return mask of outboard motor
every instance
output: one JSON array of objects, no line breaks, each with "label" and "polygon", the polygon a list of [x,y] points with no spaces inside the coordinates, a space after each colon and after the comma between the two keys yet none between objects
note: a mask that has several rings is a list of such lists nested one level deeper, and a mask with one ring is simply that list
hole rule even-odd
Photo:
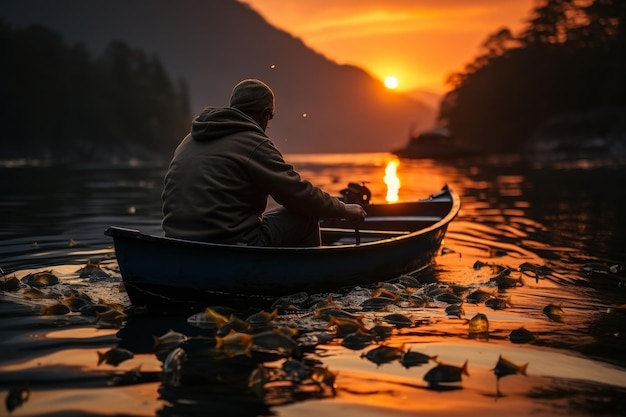
[{"label": "outboard motor", "polygon": [[364,207],[369,205],[371,197],[371,191],[366,187],[364,181],[361,184],[350,182],[347,188],[342,189],[340,193],[342,196],[341,200],[346,203],[350,203],[359,204]]}]

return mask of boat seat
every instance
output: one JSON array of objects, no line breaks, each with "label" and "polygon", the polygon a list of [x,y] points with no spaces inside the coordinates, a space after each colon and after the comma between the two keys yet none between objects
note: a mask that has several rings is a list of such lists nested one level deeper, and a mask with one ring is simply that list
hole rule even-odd
[{"label": "boat seat", "polygon": [[[389,236],[406,235],[411,233],[408,231],[384,230],[373,230],[366,229],[362,230],[359,230],[359,234],[373,236],[371,235],[384,236]],[[320,229],[322,233],[327,233],[350,234],[355,234],[355,229],[341,228],[321,227]]]},{"label": "boat seat", "polygon": [[[323,245],[332,245],[330,246],[356,244],[356,229],[323,227],[320,229],[322,236]],[[359,229],[359,237],[360,243],[364,243],[396,237],[410,234],[411,232],[407,231],[383,230]]]}]

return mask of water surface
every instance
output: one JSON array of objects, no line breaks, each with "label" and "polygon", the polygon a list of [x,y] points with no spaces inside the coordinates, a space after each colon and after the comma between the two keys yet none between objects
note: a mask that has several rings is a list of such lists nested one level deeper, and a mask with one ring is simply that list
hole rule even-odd
[{"label": "water surface", "polygon": [[[391,304],[383,310],[364,311],[361,305],[376,289],[376,285],[334,294],[312,295],[291,312],[282,311],[273,323],[299,329],[298,342],[302,349],[301,363],[328,369],[334,376],[334,384],[316,383],[284,372],[285,358],[259,355],[226,357],[215,348],[215,330],[192,327],[185,317],[157,317],[133,314],[112,324],[80,312],[42,316],[42,307],[53,305],[73,292],[88,294],[93,300],[128,305],[115,259],[111,239],[102,232],[112,224],[160,234],[160,194],[165,165],[47,166],[6,164],[0,170],[0,266],[7,277],[21,278],[36,271],[51,271],[61,283],[42,288],[46,298],[27,298],[28,286],[0,293],[1,375],[0,384],[3,394],[27,386],[31,395],[11,415],[251,415],[299,416],[328,414],[350,416],[453,415],[460,413],[488,415],[621,415],[625,414],[626,373],[623,352],[626,330],[626,299],[625,295],[626,231],[621,204],[625,196],[626,162],[612,159],[548,161],[523,161],[516,158],[496,158],[479,161],[402,160],[397,168],[400,201],[425,197],[447,184],[462,196],[462,210],[448,230],[442,250],[433,266],[410,276],[421,283],[411,290],[426,301],[425,305]],[[349,182],[367,182],[375,202],[383,202],[387,193],[384,173],[391,156],[384,154],[286,156],[303,176],[335,195]],[[313,314],[312,302],[330,297],[344,309],[360,314],[368,328],[389,314],[400,313],[411,321],[411,327],[394,328],[390,338],[358,349],[345,347],[341,336],[323,339],[333,328]],[[409,369],[396,359],[378,365],[365,356],[380,344],[437,358]],[[467,360],[467,372],[460,382],[432,387],[423,378],[438,363],[461,367]],[[172,329],[189,338],[176,356],[155,351],[154,340]],[[508,301],[504,309],[495,310],[482,303],[467,302],[468,295],[480,288]],[[438,294],[456,291],[464,300],[462,317],[448,315]],[[528,363],[525,373],[496,378],[493,370],[501,356],[520,366]],[[121,347],[135,354],[116,366],[98,362],[98,353]],[[489,280],[506,268],[522,285],[500,290]],[[488,335],[470,334],[468,320],[482,313],[488,318]],[[537,337],[529,343],[513,343],[508,335],[523,326]],[[260,364],[271,378],[262,388],[249,382],[253,372]],[[99,262],[104,275],[80,275],[88,261]],[[550,303],[563,309],[559,320],[551,319],[542,311]],[[518,270],[523,264],[541,267],[541,274]]]}]

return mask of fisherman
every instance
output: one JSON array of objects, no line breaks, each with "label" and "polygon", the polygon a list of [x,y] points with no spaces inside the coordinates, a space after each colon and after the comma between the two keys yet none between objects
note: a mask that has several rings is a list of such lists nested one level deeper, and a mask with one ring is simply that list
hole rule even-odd
[{"label": "fisherman", "polygon": [[[319,217],[342,218],[354,222],[363,221],[367,212],[358,204],[346,204],[303,179],[284,159],[265,132],[269,122],[274,117],[275,105],[274,93],[264,82],[254,79],[244,79],[232,89],[229,107],[209,107],[193,120],[190,132],[177,147],[166,175],[162,194],[163,208],[162,226],[166,236],[198,241],[259,246],[320,246]],[[270,195],[281,207],[272,211],[265,212]]]}]

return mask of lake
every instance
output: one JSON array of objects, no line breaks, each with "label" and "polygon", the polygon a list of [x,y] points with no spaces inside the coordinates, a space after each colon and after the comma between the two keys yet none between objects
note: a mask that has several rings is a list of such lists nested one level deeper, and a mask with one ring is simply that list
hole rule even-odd
[{"label": "lake", "polygon": [[[25,160],[0,163],[0,266],[4,274],[0,301],[0,387],[7,401],[0,415],[29,416],[98,416],[121,415],[144,416],[300,416],[315,415],[370,416],[535,415],[626,415],[626,225],[622,203],[626,198],[626,160],[611,157],[525,160],[518,157],[491,157],[478,160],[400,160],[394,172],[388,170],[391,154],[376,154],[286,155],[303,177],[335,195],[350,182],[366,182],[374,202],[385,202],[393,184],[399,183],[398,200],[424,198],[447,184],[462,197],[462,210],[449,228],[441,251],[430,268],[396,279],[425,301],[421,306],[394,303],[377,310],[360,307],[378,286],[359,287],[336,294],[310,294],[295,311],[281,311],[271,322],[292,330],[301,355],[295,360],[273,354],[226,354],[216,347],[218,328],[191,324],[186,317],[155,317],[129,308],[110,239],[102,232],[111,225],[125,226],[160,235],[160,193],[166,165],[134,163],[47,165]],[[368,328],[384,322],[391,333],[370,344],[355,346],[315,313],[321,301],[329,300],[358,316]],[[125,313],[105,318],[87,307],[65,312],[54,306],[75,294],[84,295],[99,305],[119,306]],[[438,365],[453,376],[451,383],[431,384],[426,381]],[[35,276],[52,276],[60,282],[32,288],[23,282]],[[464,314],[445,312],[452,303],[441,295],[460,297]],[[498,285],[492,279],[508,268],[513,285]],[[406,326],[387,318],[396,313],[409,321]],[[474,297],[480,289],[496,306]],[[389,351],[381,356],[372,351],[382,345]],[[478,335],[470,330],[476,323],[485,329]],[[95,263],[97,274],[87,273]],[[413,353],[423,359],[410,362]]]}]

